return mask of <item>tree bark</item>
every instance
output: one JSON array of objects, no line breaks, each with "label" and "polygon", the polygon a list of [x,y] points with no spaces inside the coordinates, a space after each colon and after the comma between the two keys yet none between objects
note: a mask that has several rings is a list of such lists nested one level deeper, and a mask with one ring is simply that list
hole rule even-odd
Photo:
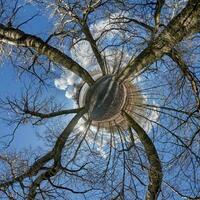
[{"label": "tree bark", "polygon": [[49,113],[43,113],[32,110],[26,109],[24,111],[25,114],[30,114],[31,116],[38,117],[42,119],[52,118],[55,117],[59,116],[64,115],[75,113],[76,113],[82,110],[82,108],[78,108],[74,109],[62,110]]},{"label": "tree bark", "polygon": [[106,68],[105,63],[103,57],[102,57],[100,52],[97,46],[95,39],[93,37],[87,24],[85,23],[82,27],[82,29],[85,35],[88,42],[89,42],[94,54],[101,69],[102,74],[105,75],[106,73]]},{"label": "tree bark", "polygon": [[198,84],[198,80],[189,69],[189,67],[184,60],[181,55],[176,49],[171,49],[173,50],[169,52],[168,55],[177,65],[181,71],[184,77],[185,76],[187,78],[190,83],[192,90],[195,96],[196,102],[196,106],[198,111],[200,111],[200,100]]},{"label": "tree bark", "polygon": [[129,61],[128,65],[124,68],[117,78],[118,79],[122,81],[129,77],[131,75],[135,75],[140,72],[141,72],[146,69],[146,68],[164,55],[171,51],[173,47],[185,38],[200,31],[200,1],[198,0],[189,0],[188,4],[186,6],[177,16],[173,18],[164,30],[159,34],[157,38],[153,39],[155,40],[135,58]]},{"label": "tree bark", "polygon": [[56,142],[52,150],[47,153],[36,161],[33,164],[26,172],[19,176],[13,178],[12,180],[1,183],[0,184],[0,188],[5,188],[10,186],[17,182],[19,182],[28,177],[36,176],[38,173],[45,165],[47,163],[51,160],[54,160],[54,164],[52,168],[41,174],[37,177],[30,188],[30,192],[28,200],[29,199],[34,199],[34,198],[36,194],[35,192],[40,183],[44,180],[48,180],[48,177],[53,176],[57,173],[61,166],[61,157],[62,151],[67,140],[69,136],[80,119],[86,111],[86,110],[82,108],[73,118],[66,127],[60,135],[56,141]]},{"label": "tree bark", "polygon": [[124,112],[125,115],[132,128],[135,130],[140,140],[143,145],[148,158],[150,164],[149,173],[149,181],[148,190],[146,194],[146,200],[156,200],[160,191],[162,180],[163,175],[162,173],[162,169],[161,162],[158,155],[155,147],[153,143],[147,134],[144,130],[131,116]]},{"label": "tree bark", "polygon": [[40,38],[33,35],[27,34],[20,30],[12,27],[6,27],[5,25],[1,24],[0,25],[0,40],[1,42],[17,46],[28,47],[30,47],[34,49],[38,54],[47,56],[50,60],[73,72],[80,77],[91,86],[94,82],[94,81],[88,72],[72,59],[65,54],[59,50],[53,47],[45,42]]}]

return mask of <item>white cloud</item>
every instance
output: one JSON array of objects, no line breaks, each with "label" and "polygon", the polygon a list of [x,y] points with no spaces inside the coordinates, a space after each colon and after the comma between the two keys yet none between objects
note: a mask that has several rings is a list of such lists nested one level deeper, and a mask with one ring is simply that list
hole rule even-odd
[{"label": "white cloud", "polygon": [[[88,41],[82,40],[78,42],[74,41],[75,45],[71,48],[71,55],[73,59],[81,65],[81,66],[89,71],[92,71],[96,69],[100,69],[95,58],[94,54]],[[110,29],[116,27],[116,25],[114,24],[110,24],[110,22],[114,21],[115,18],[119,16],[123,16],[126,14],[117,13],[110,15],[111,19],[105,19],[97,22],[97,23],[90,26],[90,29],[92,33],[94,38],[95,38],[99,37],[102,32]],[[76,76],[72,73],[68,71],[65,71],[61,76],[61,77],[57,79],[56,78],[54,83],[57,88],[65,91],[68,85],[73,85],[74,82],[77,81]],[[110,68],[113,68],[113,65],[118,64],[114,62],[119,59],[121,55],[120,53],[120,49],[116,50],[106,49],[104,52],[107,62]],[[117,34],[120,32],[116,30],[112,30],[107,32],[104,35],[103,40],[105,40],[109,43],[113,38]],[[130,59],[129,55],[123,51],[124,54],[122,58],[122,63],[126,64]],[[70,93],[69,95],[67,91],[67,97],[70,97]]]},{"label": "white cloud", "polygon": [[77,78],[74,74],[70,72],[64,71],[61,75],[61,77],[57,79],[54,80],[54,83],[57,88],[61,90],[66,90],[66,89],[69,85],[73,85]]},{"label": "white cloud", "polygon": [[148,112],[147,111],[148,115],[147,113],[145,117],[148,118],[143,121],[139,123],[144,129],[148,134],[152,129],[153,123],[151,122],[156,122],[158,120],[159,116],[159,111],[156,107],[156,109],[152,110]]},{"label": "white cloud", "polygon": [[89,43],[86,41],[80,41],[73,46],[71,50],[71,55],[73,59],[77,62],[84,68],[91,71],[92,70],[95,68],[96,68],[97,64],[96,59],[95,60],[94,55]]},{"label": "white cloud", "polygon": [[[83,67],[89,71],[91,71],[99,67],[98,65],[91,48],[89,43],[86,41],[79,41],[72,47],[71,51],[71,55],[73,59],[77,62]],[[103,158],[107,158],[107,152],[103,149],[110,143],[111,139],[110,140],[111,135],[108,131],[104,130],[99,131],[96,138],[95,138],[95,134],[97,130],[97,128],[91,125],[90,130],[92,130],[88,132],[86,137],[89,144],[93,144],[95,140],[96,150],[98,150],[100,154]],[[58,89],[65,90],[65,96],[70,99],[76,94],[76,88],[72,85],[79,80],[73,73],[66,71],[61,76],[61,77],[55,80],[55,85]],[[135,118],[135,119],[144,129],[148,134],[152,129],[152,123],[149,121],[157,121],[159,116],[158,110],[152,111],[148,110],[147,112],[141,113],[145,118]],[[102,20],[95,24],[90,27],[90,29],[93,34],[94,38],[99,37],[103,30],[108,29],[108,30],[114,26],[109,24],[110,21],[108,19]],[[121,56],[122,50],[118,49],[114,50],[110,49],[106,49],[104,52],[108,64],[111,69],[115,65],[114,61],[118,61]],[[123,50],[123,54],[121,62],[123,68],[131,58],[131,56]],[[81,132],[85,132],[86,128],[85,127],[85,122],[82,118],[77,125],[76,131]],[[115,30],[105,33],[104,37],[107,41],[111,40],[115,34],[120,34]],[[112,144],[114,146],[122,142],[119,135],[116,133],[113,139]],[[140,77],[133,80],[134,84],[140,84],[142,78]],[[120,14],[113,14],[113,18],[118,16]],[[137,138],[137,134],[135,136],[136,141],[140,141]],[[127,135],[127,141],[129,141],[129,137]],[[144,96],[143,97],[144,99],[148,99]],[[148,120],[144,119],[147,118]]]},{"label": "white cloud", "polygon": [[66,89],[65,96],[70,99],[74,97],[76,93],[76,88],[73,86],[70,85],[65,88]]}]

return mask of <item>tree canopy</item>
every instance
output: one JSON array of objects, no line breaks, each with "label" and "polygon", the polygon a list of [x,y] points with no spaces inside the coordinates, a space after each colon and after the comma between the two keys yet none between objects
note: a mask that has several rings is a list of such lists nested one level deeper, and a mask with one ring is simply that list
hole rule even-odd
[{"label": "tree canopy", "polygon": [[[5,71],[4,77],[9,80],[9,85],[3,84],[4,89],[0,89],[0,126],[6,125],[0,135],[0,199],[32,200],[51,199],[123,200],[144,199],[149,200],[200,199],[200,66],[200,4],[199,0],[45,0],[0,0],[0,61],[2,66],[0,70]],[[17,134],[36,135],[38,140],[33,140],[31,148],[18,148],[13,145]],[[14,74],[15,79],[9,78]]]}]

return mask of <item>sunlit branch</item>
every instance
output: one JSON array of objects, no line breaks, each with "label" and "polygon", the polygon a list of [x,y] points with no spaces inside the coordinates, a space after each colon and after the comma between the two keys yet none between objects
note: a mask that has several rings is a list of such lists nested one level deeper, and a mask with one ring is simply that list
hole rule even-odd
[{"label": "sunlit branch", "polygon": [[7,182],[0,183],[0,188],[3,188],[8,187],[16,182],[19,182],[28,177],[31,177],[37,174],[40,169],[49,161],[53,158],[53,152],[51,151],[49,152],[40,158],[36,161],[34,163],[26,172],[19,176],[15,177],[14,177],[9,181],[5,181]]},{"label": "sunlit branch", "polygon": [[50,160],[54,160],[54,166],[36,178],[31,187],[30,193],[30,197],[34,196],[35,195],[35,191],[39,185],[42,181],[48,179],[48,177],[53,176],[56,174],[61,167],[61,156],[63,148],[69,136],[72,132],[77,123],[86,111],[85,109],[81,109],[75,117],[71,120],[67,126],[60,135],[56,141],[56,142],[52,150],[46,154],[36,161],[34,163],[26,172],[19,176],[15,177],[14,177],[9,181],[5,181],[7,182],[0,183],[0,188],[3,188],[8,187],[12,185],[16,182],[20,182],[24,180],[23,179],[37,175],[38,172],[43,169],[44,165],[50,161]]},{"label": "sunlit branch", "polygon": [[78,108],[76,109],[71,109],[58,111],[49,113],[45,114],[47,113],[36,112],[38,111],[33,111],[26,109],[28,110],[24,110],[24,113],[29,114],[32,116],[38,117],[42,119],[49,118],[57,117],[57,116],[70,114],[75,113],[76,113],[82,110],[82,108]]},{"label": "sunlit branch", "polygon": [[151,26],[146,23],[143,22],[136,19],[124,16],[122,17],[118,17],[114,19],[116,19],[119,21],[114,22],[115,24],[118,23],[128,23],[132,22],[138,25],[139,25],[147,30],[147,31],[152,32],[154,31],[154,27]]},{"label": "sunlit branch", "polygon": [[91,5],[87,5],[89,6],[83,12],[83,18],[81,18],[73,12],[73,8],[72,8],[66,3],[61,4],[60,2],[58,3],[59,13],[59,14],[62,13],[63,15],[67,15],[74,21],[78,24],[80,25],[82,30],[85,35],[87,41],[89,42],[93,52],[101,69],[103,75],[107,74],[106,73],[106,69],[105,62],[100,52],[96,43],[95,39],[94,39],[89,27],[87,24],[87,19],[89,14],[93,12],[96,8],[104,4],[102,1],[97,1],[93,3],[91,0]]},{"label": "sunlit branch", "polygon": [[27,200],[31,200],[35,199],[36,194],[38,186],[40,186],[41,182],[45,180],[49,180],[53,175],[54,177],[59,170],[59,167],[57,166],[58,167],[53,167],[49,169],[43,173],[41,174],[35,179],[30,187],[29,192],[27,198]]},{"label": "sunlit branch", "polygon": [[36,194],[36,190],[41,183],[42,181],[51,179],[50,178],[50,177],[55,176],[60,169],[61,167],[61,156],[63,148],[69,136],[72,132],[79,120],[83,115],[86,111],[85,109],[81,109],[81,111],[72,119],[64,130],[58,138],[52,151],[53,152],[54,166],[38,176],[32,184],[30,188],[30,191],[28,195],[28,200],[30,200],[34,199]]},{"label": "sunlit branch", "polygon": [[101,55],[96,43],[95,39],[93,37],[87,24],[85,23],[82,27],[82,29],[85,35],[88,42],[89,42],[95,56],[100,67],[103,74],[104,76],[106,73],[106,69],[104,60],[102,56]]},{"label": "sunlit branch", "polygon": [[138,73],[140,73],[146,69],[146,68],[157,60],[161,58],[164,54],[169,53],[175,45],[185,38],[200,31],[200,2],[195,0],[190,0],[187,5],[177,16],[172,19],[166,27],[152,43],[145,49],[135,58],[129,61],[128,65],[125,67],[119,75],[118,78],[122,81],[132,75],[134,76]]},{"label": "sunlit branch", "polygon": [[83,18],[84,22],[82,28],[83,31],[85,35],[87,40],[90,44],[94,54],[101,69],[103,75],[107,74],[106,73],[106,67],[105,62],[102,56],[98,47],[95,39],[94,39],[92,34],[87,24],[87,19],[89,14],[93,12],[94,10],[103,5],[106,4],[107,0],[106,1],[98,0],[96,1],[91,1],[89,6],[87,8],[83,13],[84,13]]},{"label": "sunlit branch", "polygon": [[155,124],[165,130],[175,138],[177,138],[175,139],[181,143],[182,144],[178,144],[178,143],[175,145],[183,147],[190,151],[192,155],[194,155],[198,161],[198,162],[200,161],[200,157],[196,154],[195,153],[190,147],[192,145],[193,141],[198,134],[200,130],[199,128],[196,132],[195,132],[190,140],[189,144],[187,144],[184,140],[184,138],[180,136],[175,133],[176,129],[186,123],[190,116],[185,120],[178,125],[175,129],[171,130],[164,125],[154,120],[152,120],[146,117],[141,115],[142,114],[136,113],[134,111],[134,115],[135,114],[138,116],[142,117],[146,120],[150,122]]},{"label": "sunlit branch", "polygon": [[193,93],[194,93],[196,99],[197,107],[197,108],[200,112],[200,97],[198,85],[197,81],[192,73],[189,69],[188,65],[186,63],[183,59],[179,52],[175,49],[173,48],[168,54],[171,59],[176,63],[177,63],[177,65],[180,69],[183,75],[187,78],[191,85]]},{"label": "sunlit branch", "polygon": [[[200,119],[200,116],[196,115],[196,113],[190,112],[183,110],[172,108],[174,107],[159,106],[151,104],[144,104],[140,105],[135,105],[140,107],[142,106],[147,108],[150,107],[154,108],[154,111],[157,111],[158,108],[159,109],[161,109],[171,111],[177,113],[179,113],[190,116],[192,115],[194,117],[198,119]],[[159,110],[158,111],[161,112]]]},{"label": "sunlit branch", "polygon": [[75,194],[83,194],[88,192],[92,190],[93,189],[90,189],[82,191],[76,191],[68,187],[61,185],[57,185],[52,182],[51,179],[49,179],[49,183],[54,187],[60,189],[69,191]]},{"label": "sunlit branch", "polygon": [[146,200],[150,200],[157,199],[158,195],[159,194],[162,181],[162,175],[163,177],[162,171],[161,162],[157,153],[157,151],[153,143],[147,134],[144,130],[131,116],[124,112],[123,112],[131,126],[136,132],[140,140],[144,147],[150,164],[149,175],[149,181],[148,190],[146,196]]},{"label": "sunlit branch", "polygon": [[76,125],[81,117],[85,114],[86,110],[87,109],[82,109],[70,122],[58,138],[53,149],[54,154],[54,158],[55,162],[56,163],[60,165],[61,153],[64,146],[66,142],[66,141]]},{"label": "sunlit branch", "polygon": [[[4,199],[55,199],[59,198],[86,199],[144,199],[148,200],[180,198],[199,199],[198,181],[199,177],[198,169],[200,162],[198,141],[200,130],[199,125],[200,113],[196,110],[200,108],[198,65],[194,71],[177,47],[182,40],[188,37],[192,42],[192,50],[191,55],[198,59],[193,60],[198,64],[199,46],[200,16],[200,4],[199,0],[176,1],[154,0],[155,1],[92,0],[82,1],[78,0],[68,1],[63,0],[47,1],[31,0],[31,7],[37,8],[41,13],[48,8],[45,18],[53,22],[53,33],[45,40],[33,35],[25,33],[19,29],[26,23],[26,30],[30,21],[33,17],[24,16],[23,22],[19,23],[22,12],[16,15],[17,4],[13,6],[10,1],[21,4],[21,0],[0,0],[0,54],[0,61],[7,65],[7,58],[16,69],[25,70],[41,80],[49,80],[46,87],[50,87],[54,83],[50,80],[61,71],[51,70],[51,63],[70,70],[80,76],[87,84],[71,77],[66,77],[62,75],[55,85],[73,95],[69,104],[65,101],[57,101],[55,96],[45,92],[41,87],[25,77],[22,81],[30,86],[20,95],[15,89],[13,98],[7,96],[7,91],[1,94],[0,105],[3,114],[0,119],[8,123],[8,127],[1,127],[3,132],[14,128],[13,132],[0,137],[0,142],[14,148],[10,144],[16,137],[15,132],[26,134],[26,129],[17,127],[28,124],[28,131],[31,122],[47,146],[41,153],[41,147],[32,148],[12,153],[7,149],[0,157],[1,174],[0,181],[0,197]],[[72,59],[61,50],[59,45],[54,42],[58,40],[60,45],[70,45]],[[71,101],[84,108],[70,109],[65,108],[65,104],[71,106]],[[88,66],[88,70],[92,70],[91,75],[76,62],[76,59]],[[92,52],[92,57],[85,52],[89,47]],[[65,126],[60,132],[66,115]],[[99,75],[108,75],[108,80]],[[192,99],[187,94],[187,89],[192,95]],[[29,12],[29,8],[19,5]],[[4,72],[13,73],[7,68]],[[138,76],[147,70],[143,77]],[[178,65],[174,69],[173,61]],[[100,115],[96,122],[95,115]],[[32,141],[32,145],[40,145]],[[39,17],[36,22],[42,22]],[[52,27],[46,27],[50,32]],[[96,65],[101,66],[96,71]],[[33,134],[31,130],[26,135]],[[44,63],[48,60],[47,67]],[[14,91],[10,88],[9,93]]]},{"label": "sunlit branch", "polygon": [[157,0],[154,17],[155,25],[155,32],[157,32],[160,24],[160,20],[161,10],[165,3],[165,0]]},{"label": "sunlit branch", "polygon": [[86,82],[90,85],[94,82],[94,81],[88,72],[77,63],[65,54],[59,50],[43,41],[42,39],[33,35],[27,34],[19,29],[18,29],[11,27],[6,27],[5,25],[1,24],[0,25],[0,40],[1,42],[17,46],[28,47],[30,47],[37,51],[38,54],[47,56],[50,60],[73,72],[80,77]]},{"label": "sunlit branch", "polygon": [[188,195],[185,195],[183,194],[179,191],[173,186],[165,181],[164,182],[174,193],[179,194],[177,195],[183,198],[183,199],[194,200],[199,200],[200,198],[200,196],[192,197]]}]

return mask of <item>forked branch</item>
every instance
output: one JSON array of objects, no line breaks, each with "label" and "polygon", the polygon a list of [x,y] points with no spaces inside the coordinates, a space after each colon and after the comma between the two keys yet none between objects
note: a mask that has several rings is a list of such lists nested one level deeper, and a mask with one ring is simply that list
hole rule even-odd
[{"label": "forked branch", "polygon": [[92,85],[94,81],[88,72],[72,59],[62,52],[61,51],[45,42],[40,38],[33,35],[27,34],[24,32],[18,29],[11,27],[6,27],[5,25],[1,24],[0,25],[0,40],[1,42],[17,46],[28,47],[30,47],[34,49],[38,54],[47,56],[49,60],[50,60],[73,72],[80,77],[86,82],[90,85]]},{"label": "forked branch", "polygon": [[175,17],[171,20],[167,26],[151,44],[145,49],[135,58],[129,61],[128,65],[124,68],[120,74],[119,73],[118,79],[122,81],[126,79],[131,75],[135,76],[137,73],[141,73],[143,71],[150,65],[160,58],[165,54],[169,53],[176,44],[177,44],[185,38],[200,31],[200,2],[197,0],[190,0],[184,9]]},{"label": "forked branch", "polygon": [[190,71],[188,66],[185,62],[181,55],[180,54],[177,50],[173,48],[172,51],[169,52],[168,55],[177,65],[180,69],[184,77],[185,76],[187,78],[190,83],[190,84],[192,88],[192,90],[195,96],[197,106],[197,110],[200,111],[200,102],[199,85],[198,81],[191,71]]},{"label": "forked branch", "polygon": [[156,200],[160,191],[162,180],[162,175],[163,177],[162,170],[161,162],[160,160],[156,149],[153,143],[143,128],[128,114],[124,112],[123,112],[131,126],[135,131],[144,147],[146,153],[150,164],[149,173],[149,181],[148,190],[146,194],[146,200]]},{"label": "forked branch", "polygon": [[[80,119],[86,111],[85,109],[81,109],[74,117],[60,135],[57,139],[55,144],[51,151],[50,151],[43,156],[32,164],[26,172],[16,177],[11,178],[11,180],[0,183],[0,188],[7,188],[11,186],[12,187],[14,183],[18,182],[22,182],[26,178],[30,178],[34,176],[37,176],[31,185],[29,190],[28,199],[35,199],[36,191],[37,189],[40,185],[42,181],[47,180],[51,177],[56,175],[57,172],[62,168],[61,163],[61,159],[62,151],[69,136],[73,131],[74,128]],[[45,166],[51,160],[53,161],[52,166],[51,166],[47,169],[46,170]],[[44,172],[42,173],[38,175],[39,172]]]}]

